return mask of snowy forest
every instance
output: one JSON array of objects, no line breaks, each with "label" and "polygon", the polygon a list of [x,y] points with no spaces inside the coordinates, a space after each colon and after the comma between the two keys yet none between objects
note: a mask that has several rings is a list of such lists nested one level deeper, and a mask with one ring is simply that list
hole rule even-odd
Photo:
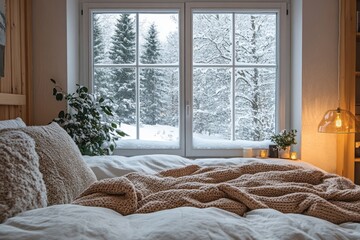
[{"label": "snowy forest", "polygon": [[[194,136],[206,139],[241,140],[260,141],[270,138],[275,129],[277,62],[277,27],[277,17],[275,13],[220,13],[193,13],[193,30],[192,34],[193,48],[193,77],[192,81],[193,97],[192,107]],[[179,99],[179,34],[177,14],[165,14],[173,24],[171,28],[159,23],[165,20],[160,18],[160,14],[138,14],[138,19],[134,13],[120,13],[116,14],[96,13],[93,17],[93,31],[92,35],[94,72],[94,92],[99,96],[105,96],[112,99],[117,121],[124,126],[136,126],[137,120],[142,128],[173,129],[171,134],[162,133],[167,141],[178,141],[179,111],[180,104]],[[140,139],[157,140],[152,136],[146,136],[145,130],[140,129]],[[131,132],[128,138],[136,140],[136,133]],[[137,110],[140,117],[137,119]]]}]

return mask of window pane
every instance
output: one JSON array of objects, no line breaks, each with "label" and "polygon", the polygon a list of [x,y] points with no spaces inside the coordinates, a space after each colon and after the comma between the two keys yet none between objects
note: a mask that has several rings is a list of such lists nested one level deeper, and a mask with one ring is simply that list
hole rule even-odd
[{"label": "window pane", "polygon": [[153,64],[157,63],[176,64],[179,62],[179,31],[178,14],[172,14],[158,13],[156,14],[139,14],[139,24],[140,22],[139,30],[140,34],[139,38],[140,44],[140,63],[145,64]]},{"label": "window pane", "polygon": [[[180,89],[179,78],[179,15],[178,10],[174,10],[148,13],[133,11],[119,10],[111,13],[99,12],[93,13],[92,25],[93,29],[92,35],[93,57],[93,76],[94,92],[98,95],[106,96],[112,100],[115,112],[115,120],[121,121],[121,129],[130,136],[122,137],[117,146],[121,148],[134,149],[140,148],[147,149],[155,148],[160,149],[178,149],[180,145],[179,136],[180,106],[179,93]],[[155,67],[138,67],[142,64],[150,64]],[[171,64],[175,67],[162,66]],[[138,18],[139,24],[135,24]]]},{"label": "window pane", "polygon": [[113,64],[131,64],[135,63],[136,27],[136,14],[124,13],[98,13],[93,15],[93,45],[94,63],[96,64],[100,63]]},{"label": "window pane", "polygon": [[231,63],[232,59],[231,57],[232,39],[232,14],[199,13],[193,13],[193,63],[220,64],[226,64]]},{"label": "window pane", "polygon": [[179,75],[178,68],[141,68],[140,71],[140,137],[141,140],[166,141],[172,141],[179,142]]},{"label": "window pane", "polygon": [[276,19],[277,15],[274,13],[262,13],[258,14],[250,13],[245,14],[241,13],[239,14],[235,14],[235,21],[236,63],[271,64],[276,64],[276,31],[277,27]]},{"label": "window pane", "polygon": [[[261,12],[249,12],[235,11],[231,13],[213,12],[208,13],[198,12],[193,13],[193,111],[193,143],[195,149],[230,149],[248,146],[259,146],[275,132],[276,120],[275,116],[276,112],[277,60],[277,13]],[[219,67],[215,64],[227,64],[227,76],[219,76]],[[200,65],[215,65],[212,69]],[[220,99],[216,98],[220,91],[222,95]],[[232,61],[232,56],[236,56],[235,62]],[[249,67],[252,65],[259,65],[259,67]]]},{"label": "window pane", "polygon": [[272,134],[274,134],[275,128],[276,98],[275,96],[276,92],[276,68],[237,68],[236,71],[235,94],[235,139],[242,140],[263,141],[261,140],[269,139]]},{"label": "window pane", "polygon": [[204,144],[201,143],[214,139],[230,139],[231,135],[231,107],[230,103],[231,93],[231,68],[194,68],[193,79],[193,130],[194,148],[202,148]]}]

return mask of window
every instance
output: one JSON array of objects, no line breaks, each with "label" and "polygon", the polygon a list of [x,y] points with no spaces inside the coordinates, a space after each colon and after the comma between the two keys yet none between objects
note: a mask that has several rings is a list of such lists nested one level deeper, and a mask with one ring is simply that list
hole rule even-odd
[{"label": "window", "polygon": [[176,4],[103,4],[85,3],[84,37],[90,41],[85,47],[84,58],[89,61],[85,68],[90,80],[88,84],[97,95],[105,95],[114,101],[115,118],[121,122],[121,129],[130,135],[120,140],[117,153],[129,155],[145,153],[171,153],[189,156],[239,156],[239,150],[243,147],[266,147],[272,134],[285,126],[286,119],[285,108],[286,95],[287,59],[286,53],[288,45],[285,3],[184,3]]}]

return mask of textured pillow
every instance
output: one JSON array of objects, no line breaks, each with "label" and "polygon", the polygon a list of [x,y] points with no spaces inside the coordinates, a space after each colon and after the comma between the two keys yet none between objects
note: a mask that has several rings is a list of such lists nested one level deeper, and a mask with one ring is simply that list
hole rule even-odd
[{"label": "textured pillow", "polygon": [[17,130],[1,130],[0,133],[0,223],[13,216],[21,212],[28,210],[47,206],[46,190],[42,175],[39,170],[39,158],[35,150],[35,142],[29,135]]},{"label": "textured pillow", "polygon": [[21,130],[26,133],[34,139],[36,144],[36,151],[39,156],[40,170],[43,175],[47,191],[48,205],[61,204],[69,203],[91,184],[97,179],[94,174],[84,161],[78,148],[67,132],[56,123],[54,122],[46,126],[37,126],[22,128]]},{"label": "textured pillow", "polygon": [[19,128],[26,127],[26,125],[21,118],[18,117],[18,118],[10,120],[6,120],[0,121],[0,129],[15,128]]}]

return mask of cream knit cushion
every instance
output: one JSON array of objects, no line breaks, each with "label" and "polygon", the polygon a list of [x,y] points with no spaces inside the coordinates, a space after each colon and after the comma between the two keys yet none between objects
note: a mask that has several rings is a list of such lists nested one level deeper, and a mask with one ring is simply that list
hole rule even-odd
[{"label": "cream knit cushion", "polygon": [[26,127],[26,125],[21,118],[17,117],[19,118],[8,120],[6,120],[0,121],[0,129],[13,128],[19,128]]},{"label": "cream knit cushion", "polygon": [[28,210],[47,206],[46,190],[42,175],[39,170],[39,158],[35,150],[35,142],[31,137],[21,131],[13,130],[1,130],[0,133],[0,223],[13,216],[21,212]]},{"label": "cream knit cushion", "polygon": [[91,169],[86,165],[78,148],[67,132],[56,123],[54,122],[46,126],[37,126],[22,128],[21,130],[26,133],[34,139],[36,144],[36,151],[39,156],[40,170],[43,176],[47,190],[48,205],[61,204],[69,203],[87,187],[97,179]]}]

